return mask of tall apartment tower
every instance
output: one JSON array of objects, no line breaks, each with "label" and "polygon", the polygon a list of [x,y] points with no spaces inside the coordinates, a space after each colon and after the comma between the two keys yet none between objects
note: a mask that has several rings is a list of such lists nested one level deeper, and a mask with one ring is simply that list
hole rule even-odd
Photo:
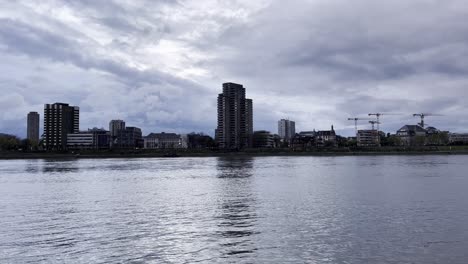
[{"label": "tall apartment tower", "polygon": [[294,137],[295,133],[295,122],[287,119],[282,119],[278,121],[278,134],[282,140],[289,141]]},{"label": "tall apartment tower", "polygon": [[121,131],[123,131],[126,129],[126,125],[124,121],[122,120],[111,120],[109,124],[110,138],[110,146],[113,147],[114,147],[119,143],[118,140],[119,135],[121,135]]},{"label": "tall apartment tower", "polygon": [[70,106],[64,103],[56,103],[52,104],[44,104],[44,145],[47,150],[59,150],[66,149],[67,143],[67,134],[75,133],[79,133],[79,107],[75,106]]},{"label": "tall apartment tower", "polygon": [[218,95],[218,123],[216,131],[216,138],[219,144],[220,148],[229,149],[240,149],[250,147],[252,147],[253,125],[253,103],[251,99],[246,99],[245,94],[245,89],[242,84],[230,83],[223,83],[223,93]]},{"label": "tall apartment tower", "polygon": [[27,116],[27,139],[35,143],[39,143],[39,129],[40,115],[36,112],[29,112]]}]

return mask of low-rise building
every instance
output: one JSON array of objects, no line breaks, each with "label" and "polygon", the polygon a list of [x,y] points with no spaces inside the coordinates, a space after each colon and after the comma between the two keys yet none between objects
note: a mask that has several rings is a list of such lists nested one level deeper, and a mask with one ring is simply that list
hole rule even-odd
[{"label": "low-rise building", "polygon": [[299,132],[301,133],[295,135],[291,141],[291,143],[290,147],[295,151],[304,151],[309,150],[316,147],[316,141],[315,132],[310,131],[308,132]]},{"label": "low-rise building", "polygon": [[418,125],[405,125],[397,131],[396,135],[400,138],[402,144],[407,146],[418,145],[424,145],[425,143],[426,134],[426,130],[422,127]]},{"label": "low-rise building", "polygon": [[357,143],[357,146],[362,147],[375,147],[380,145],[379,138],[379,134],[377,130],[358,130],[356,139]]},{"label": "low-rise building", "polygon": [[449,143],[452,144],[468,144],[468,133],[450,133],[449,136]]},{"label": "low-rise building", "polygon": [[327,145],[331,146],[335,146],[337,145],[336,136],[333,125],[331,126],[331,130],[319,131],[316,132],[316,141],[318,146],[327,146]]},{"label": "low-rise building", "polygon": [[188,147],[188,142],[187,135],[181,135],[174,133],[167,133],[163,132],[161,133],[150,133],[148,136],[144,137],[144,148],[149,149],[183,149]]},{"label": "low-rise building", "polygon": [[67,134],[67,148],[70,149],[105,149],[109,148],[110,139],[110,135],[108,131],[101,129],[93,128],[95,129],[88,129],[88,131],[79,131],[81,132]]}]

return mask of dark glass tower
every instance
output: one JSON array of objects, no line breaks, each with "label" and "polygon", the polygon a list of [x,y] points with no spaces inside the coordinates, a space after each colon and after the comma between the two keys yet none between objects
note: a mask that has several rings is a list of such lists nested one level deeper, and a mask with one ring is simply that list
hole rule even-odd
[{"label": "dark glass tower", "polygon": [[60,103],[56,103],[54,104],[45,104],[44,109],[44,145],[47,150],[59,150],[66,149],[67,143],[67,134],[72,133],[79,133],[79,107],[75,106],[69,106],[68,104]]},{"label": "dark glass tower", "polygon": [[39,143],[39,131],[40,115],[36,112],[29,112],[27,116],[27,139],[36,144]]},{"label": "dark glass tower", "polygon": [[216,138],[220,148],[227,149],[240,149],[252,147],[253,123],[253,103],[251,99],[246,99],[245,94],[246,94],[245,89],[241,84],[231,83],[223,83],[223,93],[218,95],[218,125],[216,131]]}]

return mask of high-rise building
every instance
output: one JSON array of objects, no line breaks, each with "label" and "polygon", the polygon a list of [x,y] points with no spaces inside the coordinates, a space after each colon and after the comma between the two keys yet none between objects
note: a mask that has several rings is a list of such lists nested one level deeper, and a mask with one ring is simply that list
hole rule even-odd
[{"label": "high-rise building", "polygon": [[34,143],[39,143],[39,129],[40,115],[36,112],[29,112],[27,116],[27,139]]},{"label": "high-rise building", "polygon": [[55,103],[53,104],[45,104],[44,109],[44,145],[47,150],[61,150],[67,148],[67,135],[71,133],[79,133],[79,107],[75,106],[69,106],[68,104],[60,103]]},{"label": "high-rise building", "polygon": [[125,130],[125,121],[121,120],[111,120],[109,124],[109,129],[110,135],[111,137],[115,137],[117,136],[119,131],[121,130]]},{"label": "high-rise building", "polygon": [[218,95],[218,125],[216,131],[216,138],[220,148],[229,149],[240,149],[248,147],[252,147],[253,125],[253,103],[251,99],[246,99],[245,93],[245,89],[241,84],[231,83],[223,83],[223,93]]},{"label": "high-rise building", "polygon": [[278,134],[282,140],[290,142],[289,141],[294,137],[295,133],[295,122],[290,120],[284,119],[280,119],[282,120],[278,121]]},{"label": "high-rise building", "polygon": [[113,147],[118,146],[119,143],[117,142],[120,131],[121,131],[125,130],[126,126],[125,122],[122,120],[111,120],[109,124],[110,142],[110,146]]}]

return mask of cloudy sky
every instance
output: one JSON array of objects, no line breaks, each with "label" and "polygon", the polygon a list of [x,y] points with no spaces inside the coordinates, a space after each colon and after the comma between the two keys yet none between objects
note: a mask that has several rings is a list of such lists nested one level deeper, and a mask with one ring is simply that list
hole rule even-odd
[{"label": "cloudy sky", "polygon": [[[110,119],[123,119],[130,125],[142,127],[144,133],[163,131],[187,132],[198,131],[212,134],[216,124],[216,99],[222,83],[230,81],[245,84],[248,97],[254,100],[254,128],[275,131],[277,119],[289,117],[297,122],[297,130],[328,129],[332,123],[342,135],[352,135],[354,123],[347,121],[347,117],[364,116],[371,112],[402,113],[383,117],[382,129],[393,132],[404,124],[415,124],[418,120],[410,114],[425,112],[445,115],[427,118],[426,122],[441,129],[455,131],[468,131],[468,6],[465,0],[398,0],[386,1],[364,0],[227,0],[223,1],[207,0],[43,0],[3,1],[0,5],[0,132],[24,136],[28,111],[38,111],[42,115],[44,103],[64,102],[80,106],[81,129],[92,127],[107,127]],[[370,126],[363,121],[361,128]]]}]

